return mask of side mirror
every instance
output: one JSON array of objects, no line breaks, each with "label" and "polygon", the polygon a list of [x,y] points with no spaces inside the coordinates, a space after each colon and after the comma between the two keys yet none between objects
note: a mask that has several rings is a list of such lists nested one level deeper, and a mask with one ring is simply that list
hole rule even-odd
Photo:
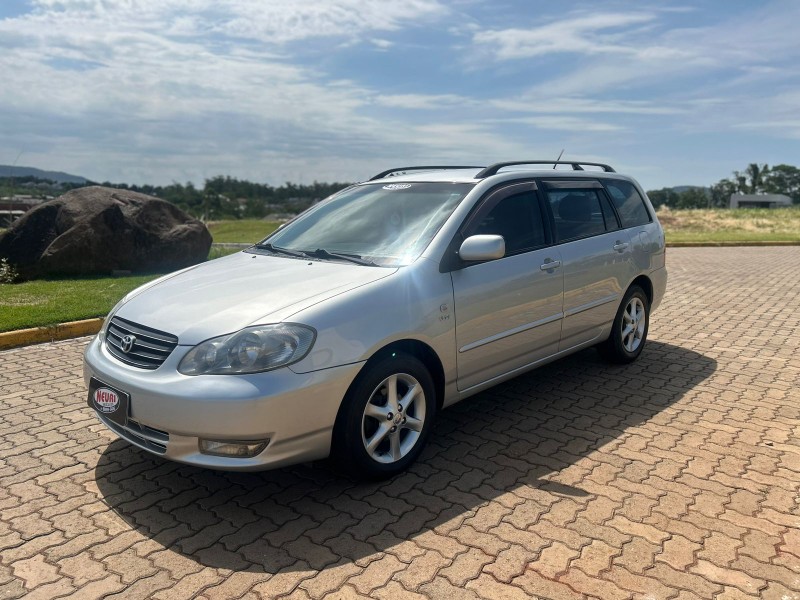
[{"label": "side mirror", "polygon": [[461,245],[458,252],[459,257],[465,261],[485,261],[498,259],[505,256],[505,242],[503,237],[499,235],[474,235],[467,238]]}]

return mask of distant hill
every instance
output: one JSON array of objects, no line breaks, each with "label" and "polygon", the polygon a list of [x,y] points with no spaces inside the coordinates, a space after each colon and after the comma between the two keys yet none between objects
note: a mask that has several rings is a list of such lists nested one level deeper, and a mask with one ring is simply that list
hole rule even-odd
[{"label": "distant hill", "polygon": [[62,172],[41,170],[37,168],[29,167],[4,165],[0,165],[0,177],[32,177],[50,180],[60,183],[68,183],[81,184],[86,183],[87,179],[83,177],[77,176]]},{"label": "distant hill", "polygon": [[703,191],[707,194],[710,194],[710,190],[707,186],[685,185],[675,186],[669,188],[672,192],[677,193],[682,193],[687,191],[691,189],[699,189]]}]

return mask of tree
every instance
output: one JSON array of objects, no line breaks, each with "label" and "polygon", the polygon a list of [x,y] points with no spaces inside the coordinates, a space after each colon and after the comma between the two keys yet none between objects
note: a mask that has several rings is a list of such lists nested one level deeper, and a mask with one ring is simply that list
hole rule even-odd
[{"label": "tree", "polygon": [[800,169],[791,165],[781,164],[771,168],[764,180],[764,192],[774,194],[784,194],[792,198],[794,203],[800,203]]},{"label": "tree", "polygon": [[711,195],[711,206],[724,208],[729,207],[731,195],[737,192],[737,184],[728,179],[722,179],[711,187],[710,191]]},{"label": "tree", "polygon": [[736,193],[744,194],[749,193],[747,182],[747,176],[739,171],[733,171],[734,179],[731,181],[735,187]]},{"label": "tree", "polygon": [[677,195],[676,207],[680,209],[699,208],[706,208],[709,203],[709,197],[703,188],[691,188]]},{"label": "tree", "polygon": [[243,216],[246,218],[251,218],[260,219],[265,217],[266,213],[266,207],[263,199],[255,198],[247,198]]},{"label": "tree", "polygon": [[783,164],[770,168],[767,164],[750,163],[744,172],[734,171],[731,179],[722,179],[711,187],[710,206],[721,207],[728,206],[731,194],[757,194],[761,193],[778,194],[783,194],[791,197],[794,203],[800,204],[800,169],[794,166]]},{"label": "tree", "polygon": [[647,195],[655,209],[663,205],[670,206],[670,195],[675,195],[670,188],[663,188],[659,190],[651,190],[647,191]]},{"label": "tree", "polygon": [[755,194],[763,192],[762,183],[763,179],[770,169],[767,164],[760,165],[756,163],[750,163],[745,171],[746,176],[750,181],[750,193]]}]

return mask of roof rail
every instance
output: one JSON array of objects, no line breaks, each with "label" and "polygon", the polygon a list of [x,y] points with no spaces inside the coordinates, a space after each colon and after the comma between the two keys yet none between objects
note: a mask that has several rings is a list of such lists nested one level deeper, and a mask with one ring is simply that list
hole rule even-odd
[{"label": "roof rail", "polygon": [[543,164],[552,165],[555,169],[555,165],[562,164],[571,165],[572,169],[578,171],[584,170],[581,165],[601,167],[606,172],[616,172],[613,168],[607,164],[579,161],[528,160],[524,161],[512,161],[496,163],[485,168],[476,175],[476,179],[481,179],[498,173],[500,169],[510,166],[533,164]]},{"label": "roof rail", "polygon": [[434,166],[414,166],[390,169],[379,173],[368,180],[371,181],[384,178],[394,173],[416,170],[437,170],[460,169],[480,169],[484,167],[480,166],[471,166],[441,165]]}]

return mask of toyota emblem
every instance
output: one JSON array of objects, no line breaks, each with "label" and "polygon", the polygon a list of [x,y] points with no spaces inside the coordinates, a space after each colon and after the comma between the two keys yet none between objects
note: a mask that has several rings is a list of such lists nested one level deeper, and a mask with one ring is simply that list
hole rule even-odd
[{"label": "toyota emblem", "polygon": [[123,353],[129,353],[132,349],[136,340],[135,336],[131,335],[126,335],[121,338],[121,349]]}]

